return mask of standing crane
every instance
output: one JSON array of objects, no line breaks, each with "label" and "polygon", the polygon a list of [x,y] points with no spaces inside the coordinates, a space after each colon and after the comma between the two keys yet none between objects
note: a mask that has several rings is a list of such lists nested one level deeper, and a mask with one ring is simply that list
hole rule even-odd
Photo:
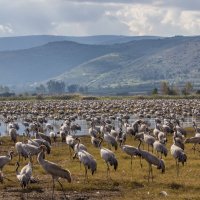
[{"label": "standing crane", "polygon": [[175,139],[175,134],[173,138],[174,143],[172,145],[170,149],[172,155],[176,161],[176,163],[177,177],[179,174],[179,162],[181,162],[183,166],[184,164],[187,160],[187,157],[184,151],[181,147],[177,146]]},{"label": "standing crane", "polygon": [[144,159],[146,160],[149,165],[148,181],[148,183],[151,175],[152,180],[153,182],[153,172],[152,165],[157,166],[157,169],[161,169],[162,173],[166,172],[165,171],[165,165],[163,160],[161,159],[160,159],[151,153],[147,151],[143,150],[140,149],[141,143],[141,139],[140,142],[138,146],[139,155]]},{"label": "standing crane", "polygon": [[133,177],[132,168],[132,161],[133,157],[140,155],[138,150],[139,149],[135,147],[130,145],[123,145],[122,141],[120,142],[120,146],[123,152],[124,152],[131,157],[131,173]]},{"label": "standing crane", "polygon": [[85,168],[85,180],[88,180],[87,170],[90,169],[92,174],[93,175],[97,168],[97,163],[93,156],[91,154],[84,150],[79,149],[77,154],[80,162],[83,163],[83,164]]},{"label": "standing crane", "polygon": [[11,151],[7,154],[9,155],[4,156],[0,156],[0,169],[2,172],[3,167],[11,161],[13,157],[14,152],[12,151]]},{"label": "standing crane", "polygon": [[101,144],[103,140],[102,137],[99,144],[100,154],[102,159],[106,162],[107,168],[107,179],[109,174],[110,177],[110,172],[109,163],[112,166],[114,166],[114,170],[116,171],[118,166],[118,162],[116,158],[114,153],[110,150],[106,148],[101,147]]},{"label": "standing crane", "polygon": [[26,188],[30,182],[31,181],[32,171],[32,165],[31,160],[29,163],[22,168],[20,172],[18,171],[19,165],[20,167],[19,162],[16,163],[17,167],[16,170],[16,174],[17,178],[19,181],[22,188]]},{"label": "standing crane", "polygon": [[72,179],[71,176],[71,174],[69,170],[66,170],[62,168],[56,164],[52,162],[48,161],[44,159],[45,149],[46,151],[46,146],[42,145],[40,147],[41,150],[39,154],[37,159],[39,163],[46,172],[52,176],[53,189],[52,192],[52,198],[53,200],[55,185],[55,180],[57,180],[61,187],[65,197],[67,199],[61,182],[57,179],[61,178],[68,179],[66,180],[70,183]]}]

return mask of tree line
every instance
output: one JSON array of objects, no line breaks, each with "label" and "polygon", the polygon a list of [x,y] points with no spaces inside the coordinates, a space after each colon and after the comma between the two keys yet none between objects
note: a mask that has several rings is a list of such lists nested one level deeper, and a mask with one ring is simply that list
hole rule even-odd
[{"label": "tree line", "polygon": [[[160,83],[160,90],[156,87],[152,90],[152,94],[155,95],[160,93],[162,95],[189,95],[194,92],[192,83],[190,82],[186,82],[183,87],[179,88],[176,84],[171,84],[171,85],[166,81],[164,81]],[[200,90],[198,90],[197,89],[196,94],[200,94]]]},{"label": "tree line", "polygon": [[81,86],[77,84],[73,84],[66,86],[66,85],[63,81],[59,81],[51,80],[47,82],[46,86],[42,84],[41,84],[35,88],[37,94],[62,94],[67,92],[72,93],[80,92],[81,93],[87,93],[88,91],[88,87],[86,86]]}]

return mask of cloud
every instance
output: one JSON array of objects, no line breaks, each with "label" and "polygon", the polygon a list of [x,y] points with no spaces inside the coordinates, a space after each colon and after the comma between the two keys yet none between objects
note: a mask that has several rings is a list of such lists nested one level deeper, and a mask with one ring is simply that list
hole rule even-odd
[{"label": "cloud", "polygon": [[11,3],[0,0],[0,11],[1,15],[0,20],[0,36],[24,35],[41,34],[70,35],[118,34],[131,35],[158,35],[165,36],[181,34],[182,35],[200,34],[199,22],[200,16],[199,17],[200,1],[198,0],[171,0],[167,1],[161,0],[83,0],[16,0]]},{"label": "cloud", "polygon": [[1,35],[6,36],[8,34],[12,34],[13,33],[13,29],[12,29],[11,25],[8,25],[10,24],[4,25],[0,24],[0,33]]},{"label": "cloud", "polygon": [[144,5],[138,4],[133,6],[125,6],[121,9],[116,12],[109,12],[109,16],[114,16],[118,18],[118,20],[127,25],[131,34],[138,35],[160,35],[164,36],[177,35],[198,35],[200,32],[200,13],[196,11],[190,10],[192,11],[186,11],[175,7],[170,9],[162,7],[158,8],[157,6],[149,5]]}]

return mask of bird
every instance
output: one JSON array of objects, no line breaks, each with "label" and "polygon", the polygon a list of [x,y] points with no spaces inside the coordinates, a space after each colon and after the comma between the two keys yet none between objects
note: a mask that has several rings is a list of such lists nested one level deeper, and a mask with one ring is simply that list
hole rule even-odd
[{"label": "bird", "polygon": [[66,169],[64,169],[57,165],[57,164],[44,159],[44,155],[45,153],[46,147],[45,145],[41,145],[40,148],[41,149],[40,153],[39,153],[37,158],[38,162],[46,172],[52,176],[53,189],[52,192],[52,198],[53,200],[55,185],[55,180],[57,180],[62,189],[63,192],[66,199],[67,199],[61,182],[57,179],[62,178],[67,179],[68,182],[71,183],[72,179],[70,171]]},{"label": "bird", "polygon": [[153,143],[154,143],[156,139],[152,136],[146,133],[142,132],[139,133],[135,135],[135,140],[139,139],[141,141],[145,142],[148,146],[148,152],[149,150],[149,146],[152,146],[152,153],[153,151]]},{"label": "bird", "polygon": [[39,155],[37,154],[41,151],[40,150],[39,146],[37,146],[30,144],[23,144],[23,148],[27,151],[30,157],[34,156],[35,155]]},{"label": "bird", "polygon": [[93,136],[91,136],[91,144],[96,148],[100,147],[99,146],[99,142],[101,142],[98,140],[100,139]]},{"label": "bird", "polygon": [[175,143],[175,139],[174,138],[174,143],[172,145],[170,149],[171,153],[171,154],[174,158],[176,162],[177,177],[179,174],[179,162],[181,162],[183,166],[184,164],[187,160],[187,156],[182,148],[176,145],[178,144]]},{"label": "bird", "polygon": [[120,146],[121,148],[123,152],[124,152],[131,157],[131,173],[132,171],[132,161],[133,157],[135,157],[139,155],[140,155],[138,150],[139,149],[133,146],[129,145],[127,145],[123,144],[123,142],[121,139]]},{"label": "bird", "polygon": [[184,136],[182,134],[178,134],[176,128],[174,128],[173,139],[173,143],[177,146],[184,150],[185,146],[184,148]]},{"label": "bird", "polygon": [[88,180],[87,170],[90,169],[93,176],[94,173],[97,169],[97,163],[93,156],[91,154],[84,150],[79,149],[77,154],[80,162],[81,163],[84,165],[85,169],[85,180]]},{"label": "bird", "polygon": [[49,134],[50,138],[54,141],[55,144],[57,137],[57,133],[56,133],[53,131],[52,130]]},{"label": "bird", "polygon": [[51,150],[51,147],[49,142],[41,138],[42,139],[34,139],[30,140],[29,138],[28,143],[34,145],[34,142],[38,143],[39,146],[44,145],[46,146],[47,150],[47,154],[50,154]]},{"label": "bird", "polygon": [[117,150],[118,146],[117,142],[115,138],[116,137],[114,137],[107,132],[104,133],[104,138],[105,142],[107,142],[109,146],[112,145],[110,146],[114,146],[115,150]]},{"label": "bird", "polygon": [[144,159],[146,160],[149,165],[148,181],[149,183],[150,176],[151,174],[151,178],[153,182],[153,174],[152,165],[157,166],[157,169],[161,169],[161,172],[164,173],[165,171],[165,164],[163,160],[161,159],[160,159],[151,153],[147,151],[143,150],[140,149],[141,143],[142,143],[140,139],[140,144],[139,142],[138,148],[139,156],[140,156]]},{"label": "bird", "polygon": [[2,172],[3,167],[11,161],[13,157],[14,151],[11,151],[7,154],[9,155],[4,156],[0,156],[0,169]]},{"label": "bird", "polygon": [[67,135],[66,138],[66,143],[69,147],[70,157],[71,159],[72,152],[71,154],[71,150],[74,150],[74,147],[76,143],[76,141],[74,137],[70,135]]},{"label": "bird", "polygon": [[27,149],[26,151],[23,147],[24,144],[22,142],[19,142],[15,143],[15,148],[18,154],[18,162],[20,162],[21,155],[23,159],[24,157],[25,159],[28,158],[28,154]]},{"label": "bird", "polygon": [[12,127],[12,128],[9,129],[9,134],[11,138],[11,142],[12,140],[15,144],[17,141],[17,130],[16,129]]},{"label": "bird", "polygon": [[31,160],[29,163],[22,168],[20,172],[18,171],[19,165],[20,167],[19,162],[16,163],[17,167],[16,170],[16,174],[17,178],[19,181],[22,188],[26,188],[30,182],[31,181],[32,173],[33,169],[32,171],[32,165]]},{"label": "bird", "polygon": [[153,144],[153,147],[157,153],[157,155],[160,151],[161,157],[162,160],[162,154],[164,154],[165,158],[167,156],[168,152],[168,151],[165,145],[160,142],[161,141],[156,140]]},{"label": "bird", "polygon": [[80,143],[80,138],[77,138],[76,136],[75,141],[77,141],[79,142],[75,144],[74,147],[74,152],[73,159],[76,158],[77,155],[80,150],[82,150],[87,151],[87,147],[84,145]]},{"label": "bird", "polygon": [[51,145],[51,140],[50,136],[45,135],[44,133],[38,132],[38,131],[37,129],[36,133],[35,137],[36,135],[36,139],[42,139],[46,141]]},{"label": "bird", "polygon": [[196,133],[200,133],[200,128],[198,127],[197,126],[195,121],[193,121],[193,128],[195,129]]},{"label": "bird", "polygon": [[186,131],[183,127],[180,126],[180,122],[177,118],[176,120],[176,128],[177,132],[181,133],[182,135],[186,136],[187,132]]},{"label": "bird", "polygon": [[106,162],[107,168],[107,179],[109,174],[110,177],[110,169],[109,165],[113,166],[115,171],[117,170],[118,166],[118,162],[117,158],[116,158],[114,153],[110,150],[106,148],[101,147],[101,144],[103,140],[103,138],[100,138],[99,148],[100,150],[100,155],[102,159]]},{"label": "bird", "polygon": [[190,138],[185,139],[184,143],[192,143],[193,145],[192,150],[193,148],[195,154],[196,149],[196,145],[199,144],[200,144],[200,137],[195,136]]}]

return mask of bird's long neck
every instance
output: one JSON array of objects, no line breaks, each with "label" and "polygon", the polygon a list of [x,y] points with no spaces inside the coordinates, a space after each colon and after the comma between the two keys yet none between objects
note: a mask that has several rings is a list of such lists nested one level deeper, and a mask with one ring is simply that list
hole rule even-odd
[{"label": "bird's long neck", "polygon": [[11,151],[9,154],[9,159],[12,160],[13,156]]},{"label": "bird's long neck", "polygon": [[44,162],[44,151],[42,150],[38,155],[37,159],[40,165],[42,165]]},{"label": "bird's long neck", "polygon": [[103,141],[103,138],[100,138],[99,147],[100,150],[102,148],[101,145]]},{"label": "bird's long neck", "polygon": [[139,140],[138,150],[142,150],[140,148],[142,142],[143,141]]},{"label": "bird's long neck", "polygon": [[17,163],[16,172],[17,175],[19,175],[18,169],[19,167],[19,163]]},{"label": "bird's long neck", "polygon": [[77,145],[77,149],[79,149],[80,141],[80,139],[79,138],[75,139],[78,141]]},{"label": "bird's long neck", "polygon": [[195,122],[193,122],[193,126],[196,132],[197,132],[197,126]]}]

